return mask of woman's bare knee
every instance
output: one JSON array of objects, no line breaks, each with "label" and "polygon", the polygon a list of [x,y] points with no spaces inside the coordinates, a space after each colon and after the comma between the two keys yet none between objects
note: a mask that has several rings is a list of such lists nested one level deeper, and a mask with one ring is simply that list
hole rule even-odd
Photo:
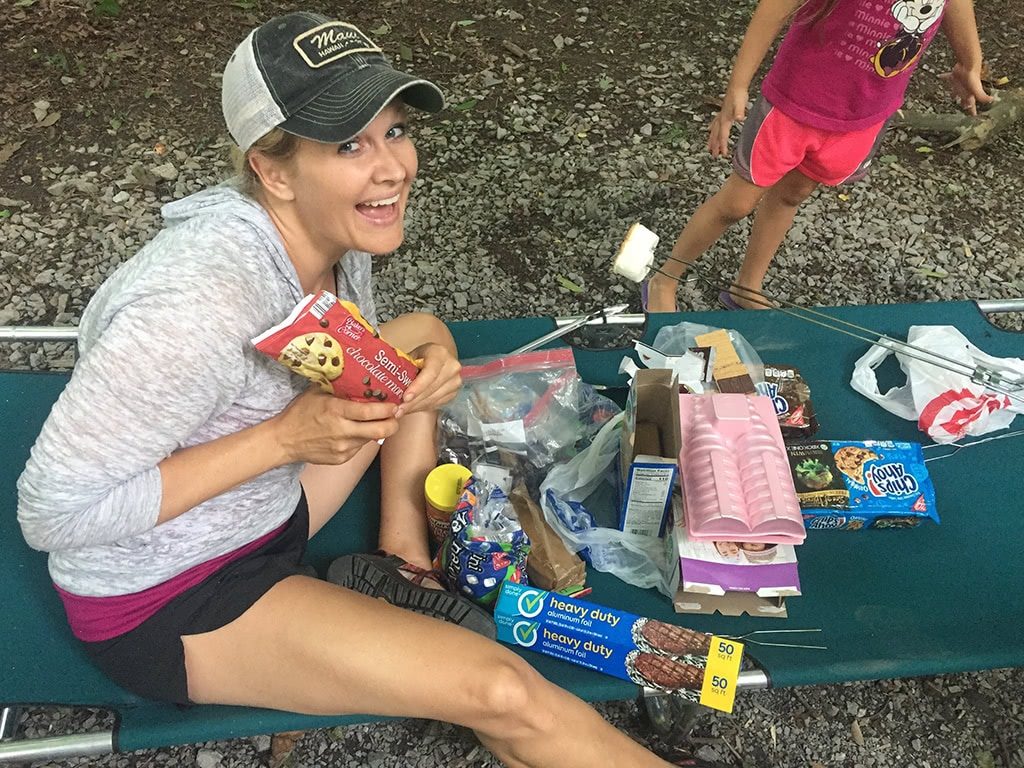
[{"label": "woman's bare knee", "polygon": [[454,339],[446,324],[434,315],[416,312],[404,314],[383,324],[380,329],[381,335],[385,340],[403,350],[409,350],[426,343],[440,344],[457,356],[457,351]]},{"label": "woman's bare knee", "polygon": [[551,685],[538,674],[534,668],[517,656],[509,652],[501,654],[498,659],[475,674],[469,688],[470,705],[476,713],[477,722],[471,724],[474,729],[507,741],[535,735],[554,719],[554,713],[543,708],[544,688]]}]

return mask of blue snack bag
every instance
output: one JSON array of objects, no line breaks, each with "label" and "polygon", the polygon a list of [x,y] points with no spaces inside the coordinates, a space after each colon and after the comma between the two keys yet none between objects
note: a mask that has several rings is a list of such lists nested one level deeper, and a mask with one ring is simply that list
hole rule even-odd
[{"label": "blue snack bag", "polygon": [[809,529],[835,529],[898,528],[915,527],[928,518],[939,523],[934,487],[928,473],[920,444],[892,441],[814,441],[787,444],[787,452],[805,526]]},{"label": "blue snack bag", "polygon": [[450,530],[439,552],[439,566],[450,588],[481,605],[492,606],[504,581],[527,584],[526,563],[530,548],[529,538],[523,530],[512,505],[503,491],[495,485],[473,476],[466,484],[459,502],[451,517]]}]

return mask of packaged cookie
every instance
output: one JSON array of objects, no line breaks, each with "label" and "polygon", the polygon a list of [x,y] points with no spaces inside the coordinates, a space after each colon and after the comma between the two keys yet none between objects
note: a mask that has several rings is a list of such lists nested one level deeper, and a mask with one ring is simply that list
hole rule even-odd
[{"label": "packaged cookie", "polygon": [[784,438],[806,439],[814,435],[818,428],[818,424],[810,394],[810,389],[798,370],[791,366],[764,364],[764,381],[756,385],[758,392],[772,400]]},{"label": "packaged cookie", "polygon": [[834,529],[857,530],[869,528],[913,527],[928,519],[939,522],[934,488],[927,471],[921,446],[916,443],[889,441],[811,441],[787,444],[788,457],[805,527],[812,529]]},{"label": "packaged cookie", "polygon": [[258,350],[315,383],[324,391],[349,400],[400,403],[405,391],[419,371],[418,363],[401,351],[382,340],[374,327],[367,322],[353,303],[340,300],[329,292],[324,291],[305,297],[285,320],[251,340]]}]

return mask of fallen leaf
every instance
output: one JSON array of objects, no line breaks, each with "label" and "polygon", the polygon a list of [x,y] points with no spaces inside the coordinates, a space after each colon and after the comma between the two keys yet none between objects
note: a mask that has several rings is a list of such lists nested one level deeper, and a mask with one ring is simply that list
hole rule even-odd
[{"label": "fallen leaf", "polygon": [[166,145],[162,142],[158,142],[154,145],[153,150],[156,155],[161,157],[167,153],[168,149]]},{"label": "fallen leaf", "polygon": [[385,36],[391,31],[391,27],[386,21],[376,28],[371,28],[369,32],[375,36]]},{"label": "fallen leaf", "polygon": [[916,152],[923,154],[931,153],[934,151],[931,147],[922,145],[916,148]]},{"label": "fallen leaf", "polygon": [[49,127],[54,125],[61,117],[61,112],[57,111],[46,116],[46,117],[37,123],[39,127]]},{"label": "fallen leaf", "polygon": [[897,161],[897,156],[892,154],[886,154],[878,157],[878,163],[885,165],[889,165]]},{"label": "fallen leaf", "polygon": [[995,768],[996,763],[993,754],[988,751],[980,751],[976,753],[975,757],[977,761],[977,768]]},{"label": "fallen leaf", "polygon": [[574,282],[561,275],[556,275],[555,278],[564,288],[574,293],[582,293],[584,289]]},{"label": "fallen leaf", "polygon": [[1008,76],[1001,77],[993,83],[995,86],[1000,87],[1007,85],[1011,81]]},{"label": "fallen leaf", "polygon": [[42,121],[47,115],[50,104],[47,100],[40,100],[33,103],[33,115],[38,123]]},{"label": "fallen leaf", "polygon": [[463,27],[467,27],[475,24],[475,20],[469,19],[463,19],[465,20],[460,20],[456,22],[457,25]]},{"label": "fallen leaf", "polygon": [[454,106],[453,109],[460,111],[467,111],[471,109],[476,106],[478,100],[470,98]]},{"label": "fallen leaf", "polygon": [[841,193],[837,195],[838,199],[845,202],[850,200],[849,194]]},{"label": "fallen leaf", "polygon": [[865,742],[861,728],[858,719],[853,719],[851,726],[851,734],[854,742],[859,746],[864,747]]},{"label": "fallen leaf", "polygon": [[24,141],[18,141],[0,145],[0,166],[4,165],[24,143]]},{"label": "fallen leaf", "polygon": [[408,45],[402,44],[399,51],[401,59],[405,61],[412,61],[413,57],[413,53],[412,49]]}]

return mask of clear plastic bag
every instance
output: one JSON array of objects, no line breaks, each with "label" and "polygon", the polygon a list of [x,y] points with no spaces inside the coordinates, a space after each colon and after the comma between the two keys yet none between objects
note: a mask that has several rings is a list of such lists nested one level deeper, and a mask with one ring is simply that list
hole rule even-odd
[{"label": "clear plastic bag", "polygon": [[540,499],[545,518],[570,550],[585,556],[597,570],[612,573],[628,583],[644,588],[655,587],[671,598],[675,593],[679,577],[678,561],[672,535],[659,538],[623,532],[616,527],[618,492],[618,459],[623,417],[620,413],[604,425],[587,448],[567,462],[554,467],[540,486]]},{"label": "clear plastic bag", "polygon": [[[683,322],[676,325],[662,327],[658,332],[652,344],[654,348],[666,355],[683,355],[691,348],[701,346],[696,337],[723,329],[687,322]],[[725,329],[740,360],[746,368],[754,384],[764,383],[763,362],[756,351],[739,332],[731,329]]]},{"label": "clear plastic bag", "polygon": [[522,480],[533,493],[553,465],[570,459],[586,446],[601,427],[620,410],[614,402],[598,394],[578,377],[571,349],[561,348],[495,358],[483,358],[467,361],[462,369],[463,386],[456,398],[442,409],[439,416],[439,460],[469,467],[475,475],[497,484],[508,492],[516,480]]}]

